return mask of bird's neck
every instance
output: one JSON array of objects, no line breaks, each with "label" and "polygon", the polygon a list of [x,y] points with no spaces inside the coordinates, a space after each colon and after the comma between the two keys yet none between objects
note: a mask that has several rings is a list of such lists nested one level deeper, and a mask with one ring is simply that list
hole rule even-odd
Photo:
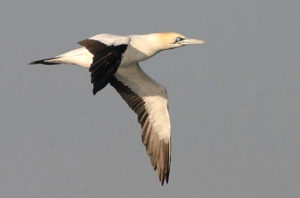
[{"label": "bird's neck", "polygon": [[160,38],[157,33],[152,33],[154,34],[141,35],[137,35],[131,36],[131,38],[130,45],[134,48],[140,51],[150,57],[163,50],[164,50],[164,48],[161,42]]}]

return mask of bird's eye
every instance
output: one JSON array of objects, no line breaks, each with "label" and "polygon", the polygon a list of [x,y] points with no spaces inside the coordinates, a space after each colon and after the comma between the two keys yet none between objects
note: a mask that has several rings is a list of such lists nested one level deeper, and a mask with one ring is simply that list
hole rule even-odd
[{"label": "bird's eye", "polygon": [[179,42],[185,39],[181,37],[177,37],[175,43]]}]

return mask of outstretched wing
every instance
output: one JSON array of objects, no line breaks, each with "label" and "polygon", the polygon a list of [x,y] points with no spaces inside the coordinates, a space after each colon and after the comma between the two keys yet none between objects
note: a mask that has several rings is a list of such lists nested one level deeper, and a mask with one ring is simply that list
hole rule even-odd
[{"label": "outstretched wing", "polygon": [[129,106],[138,116],[138,121],[141,125],[142,129],[142,140],[150,157],[151,162],[155,170],[158,169],[158,175],[162,185],[163,185],[164,181],[168,182],[171,158],[171,129],[168,108],[167,94],[165,88],[156,82],[143,72],[141,68],[137,64],[119,68],[109,83],[114,87]]},{"label": "outstretched wing", "polygon": [[93,61],[89,69],[91,73],[91,82],[93,85],[93,94],[95,94],[107,85],[117,70],[121,62],[123,54],[127,48],[129,42],[129,38],[127,37],[120,36],[108,34],[100,34],[85,40],[79,42],[79,44],[87,49],[93,56]]}]

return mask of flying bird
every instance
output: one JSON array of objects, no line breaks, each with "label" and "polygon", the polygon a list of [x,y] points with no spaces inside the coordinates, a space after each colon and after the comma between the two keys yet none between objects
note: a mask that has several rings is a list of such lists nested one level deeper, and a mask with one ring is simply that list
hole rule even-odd
[{"label": "flying bird", "polygon": [[93,85],[93,93],[94,95],[108,84],[115,88],[128,105],[138,116],[138,121],[141,125],[142,131],[142,141],[150,158],[151,163],[154,169],[158,171],[158,176],[162,186],[165,180],[168,183],[171,159],[171,127],[168,109],[167,93],[165,88],[149,76],[140,68],[139,63],[153,56],[161,51],[180,47],[193,44],[204,44],[204,41],[195,39],[188,38],[180,34],[171,32],[155,33],[143,35],[136,35],[122,36],[110,34],[100,34],[79,42],[82,47],[51,58],[44,59],[31,62],[30,64],[43,64],[47,65],[64,64],[71,64],[89,68],[91,75],[91,82]]}]

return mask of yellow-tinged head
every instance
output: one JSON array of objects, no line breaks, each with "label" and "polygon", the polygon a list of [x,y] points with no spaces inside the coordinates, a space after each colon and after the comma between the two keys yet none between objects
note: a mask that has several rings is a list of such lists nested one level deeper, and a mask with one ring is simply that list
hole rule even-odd
[{"label": "yellow-tinged head", "polygon": [[206,42],[202,40],[188,38],[185,36],[178,33],[172,32],[165,32],[163,33],[157,33],[156,35],[159,42],[161,46],[162,50],[171,49],[184,46],[186,45],[197,44],[203,44]]},{"label": "yellow-tinged head", "polygon": [[203,44],[206,42],[202,40],[192,39],[178,33],[170,32],[165,32],[163,33],[154,33],[143,35],[131,35],[130,38],[130,46],[141,52],[146,55],[140,59],[145,60],[151,57],[161,51],[180,47],[187,45],[196,44]]}]

